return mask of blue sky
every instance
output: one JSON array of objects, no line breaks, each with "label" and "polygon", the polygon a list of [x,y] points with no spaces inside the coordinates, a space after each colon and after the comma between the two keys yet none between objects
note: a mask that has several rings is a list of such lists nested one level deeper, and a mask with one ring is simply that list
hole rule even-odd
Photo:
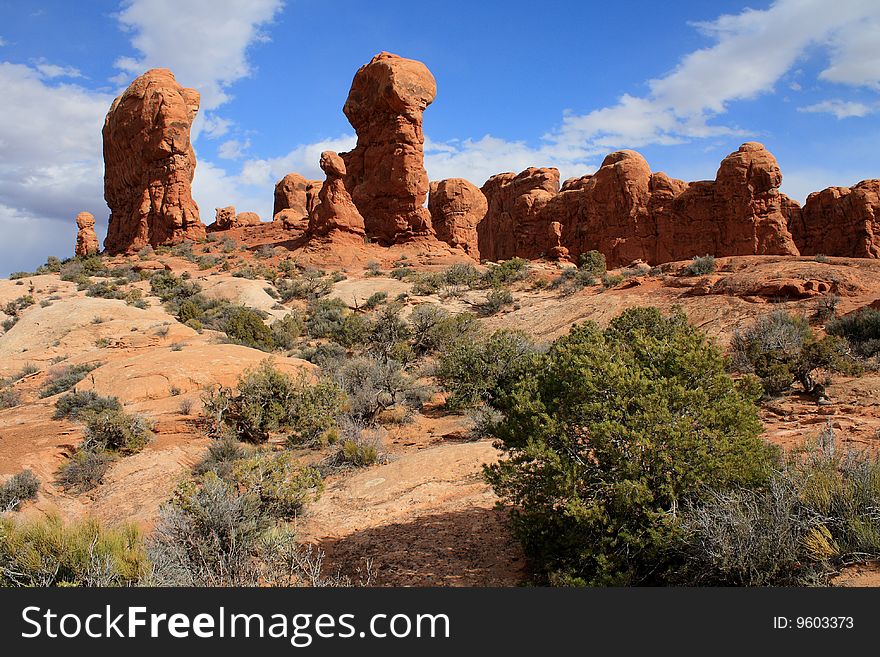
[{"label": "blue sky", "polygon": [[17,270],[32,270],[49,255],[72,254],[77,211],[94,212],[102,240],[109,212],[102,198],[101,125],[111,101],[135,76],[156,65],[171,68],[182,84],[200,89],[203,104],[193,131],[198,161],[193,193],[208,224],[216,207],[229,204],[270,217],[274,182],[292,170],[319,179],[318,154],[327,148],[344,151],[353,144],[353,132],[341,111],[354,71],[384,49],[424,61],[438,80],[438,96],[425,113],[426,163],[431,180],[460,175],[480,185],[491,174],[534,166],[558,166],[564,178],[593,171],[608,151],[636,147],[655,169],[686,180],[713,178],[720,160],[746,140],[762,140],[781,163],[784,191],[802,202],[809,191],[880,176],[880,3],[875,0],[788,0],[744,2],[448,2],[438,3],[289,0],[127,0],[123,2],[0,2],[0,186],[0,277]]}]

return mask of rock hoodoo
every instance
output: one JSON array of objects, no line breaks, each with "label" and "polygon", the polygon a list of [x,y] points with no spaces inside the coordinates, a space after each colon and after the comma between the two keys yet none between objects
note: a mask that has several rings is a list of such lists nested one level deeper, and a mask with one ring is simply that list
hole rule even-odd
[{"label": "rock hoodoo", "polygon": [[[664,172],[652,173],[646,160],[636,151],[624,150],[609,154],[595,174],[567,180],[559,192],[556,169],[528,169],[518,175],[509,173],[493,176],[482,188],[489,201],[489,211],[478,229],[480,254],[485,258],[496,259],[514,257],[554,257],[562,247],[574,255],[595,249],[605,253],[609,266],[617,266],[637,260],[654,263],[685,259],[698,255],[797,255],[799,251],[788,228],[801,214],[798,204],[779,192],[782,177],[775,159],[760,143],[748,142],[722,161],[715,180],[689,183],[668,177]],[[559,240],[550,224],[561,223]]]},{"label": "rock hoodoo", "polygon": [[75,256],[90,256],[100,253],[100,244],[94,229],[95,223],[95,218],[90,212],[80,212],[76,218],[76,222],[78,229],[75,251]]},{"label": "rock hoodoo", "polygon": [[514,257],[537,258],[545,255],[549,247],[548,222],[540,215],[543,208],[559,191],[559,171],[554,168],[536,168],[532,167],[518,174],[503,173],[490,177],[481,189],[488,202],[488,209],[484,220],[477,226],[480,256],[485,259],[496,260]]},{"label": "rock hoodoo", "polygon": [[799,217],[792,222],[792,234],[803,255],[815,255],[820,254],[845,257],[880,258],[880,179],[861,181],[853,187],[831,187],[809,195]]},{"label": "rock hoodoo", "polygon": [[199,107],[200,97],[197,91],[181,87],[168,69],[152,69],[134,80],[124,93],[113,102],[106,118],[103,130],[103,144],[105,168],[104,195],[111,212],[105,246],[109,253],[131,252],[148,245],[156,246],[205,237],[205,228],[199,218],[199,210],[190,191],[197,161],[190,140],[190,129]]},{"label": "rock hoodoo", "polygon": [[[281,221],[294,224],[303,219],[307,225],[309,215],[317,203],[317,198],[323,182],[319,180],[309,180],[297,173],[289,173],[275,185],[273,217],[275,221]],[[285,213],[284,215],[279,217],[279,213]]]},{"label": "rock hoodoo", "polygon": [[326,176],[318,197],[318,202],[310,216],[308,231],[310,235],[322,237],[337,232],[363,237],[364,233],[364,219],[359,212],[345,186],[346,166],[342,158],[334,151],[326,151],[321,154],[320,165]]},{"label": "rock hoodoo", "polygon": [[221,208],[216,208],[215,213],[215,222],[208,226],[208,231],[222,231],[250,226],[259,225],[261,222],[259,215],[253,212],[248,212],[236,213],[236,209],[233,205]]},{"label": "rock hoodoo", "polygon": [[382,51],[356,72],[343,112],[357,133],[357,145],[353,150],[342,155],[347,170],[345,185],[364,220],[366,234],[380,243],[389,244],[405,240],[414,235],[432,234],[430,213],[423,205],[429,189],[428,175],[424,167],[422,113],[436,96],[436,81],[423,63]]},{"label": "rock hoodoo", "polygon": [[432,225],[437,237],[451,246],[460,248],[476,260],[480,259],[478,244],[477,226],[485,217],[488,207],[487,199],[480,189],[465,179],[459,178],[451,178],[430,184],[430,192],[428,200],[428,208],[431,215]]}]

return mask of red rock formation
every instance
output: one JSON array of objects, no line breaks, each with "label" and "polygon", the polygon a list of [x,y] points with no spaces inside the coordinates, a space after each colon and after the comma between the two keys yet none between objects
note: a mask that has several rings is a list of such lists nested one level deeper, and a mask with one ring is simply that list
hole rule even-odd
[{"label": "red rock formation", "polygon": [[109,253],[133,252],[149,244],[155,246],[204,237],[205,229],[199,218],[199,210],[190,192],[196,164],[195,155],[190,140],[190,129],[199,107],[200,98],[197,91],[181,87],[168,69],[152,69],[133,81],[124,93],[114,101],[107,115],[103,130],[105,173],[104,195],[111,212],[105,246]]},{"label": "red rock formation", "polygon": [[253,212],[248,212],[236,213],[236,209],[233,205],[222,208],[216,208],[215,222],[207,227],[208,232],[222,231],[250,226],[259,225],[261,222],[259,215]]},{"label": "red rock formation", "polygon": [[436,81],[423,63],[382,52],[357,71],[343,110],[358,136],[355,150],[342,154],[347,170],[345,185],[364,220],[367,235],[384,245],[398,242],[415,235],[426,235],[432,233],[430,213],[423,205],[429,188],[429,183],[423,160],[422,112],[436,97]]},{"label": "red rock formation", "polygon": [[438,238],[451,246],[461,248],[469,255],[479,262],[480,256],[478,245],[477,226],[484,218],[488,209],[488,202],[481,190],[467,180],[460,178],[452,178],[431,183],[428,205],[433,227]]},{"label": "red rock formation", "polygon": [[880,179],[865,180],[852,187],[831,187],[809,195],[800,215],[792,223],[792,232],[802,254],[807,255],[820,254],[845,257],[880,258]]},{"label": "red rock formation", "polygon": [[320,165],[326,175],[326,179],[320,191],[317,204],[311,213],[308,231],[311,236],[325,236],[339,232],[360,237],[364,236],[364,219],[359,212],[345,186],[346,166],[342,158],[336,152],[326,151],[321,154]]},{"label": "red rock formation", "polygon": [[80,212],[76,218],[78,229],[75,251],[75,256],[90,256],[100,253],[100,244],[94,229],[95,223],[95,218],[90,212]]},{"label": "red rock formation", "polygon": [[554,168],[529,168],[519,174],[505,173],[494,175],[484,184],[481,190],[488,200],[488,210],[485,218],[477,227],[480,254],[482,258],[494,261],[514,257],[537,258],[545,255],[551,246],[549,238],[548,225],[554,219],[546,219],[540,215],[544,207],[559,191],[559,171]]},{"label": "red rock formation", "polygon": [[318,194],[322,185],[322,181],[316,180],[309,180],[297,173],[289,173],[275,185],[273,217],[276,222],[283,219],[277,215],[285,211],[289,211],[284,215],[283,221],[293,224],[299,224],[302,219],[307,224],[309,215],[317,203]]},{"label": "red rock formation", "polygon": [[[517,175],[503,174],[490,178],[482,188],[489,201],[489,213],[478,229],[480,251],[484,258],[495,259],[517,256],[533,258],[543,255],[552,257],[551,249],[565,246],[573,255],[595,249],[604,253],[611,268],[640,259],[653,264],[708,254],[719,256],[763,254],[798,255],[798,250],[787,228],[801,213],[798,204],[779,192],[781,176],[776,160],[762,145],[750,141],[722,161],[715,180],[688,183],[668,177],[665,173],[652,173],[645,159],[635,151],[625,150],[609,154],[595,174],[567,180],[558,194],[551,186],[536,185],[534,168]],[[553,231],[548,228],[554,220],[562,224],[560,244],[553,244]]]},{"label": "red rock formation", "polygon": [[550,248],[547,255],[551,260],[569,260],[569,251],[566,247],[562,246],[562,223],[554,221],[549,224],[549,230]]}]

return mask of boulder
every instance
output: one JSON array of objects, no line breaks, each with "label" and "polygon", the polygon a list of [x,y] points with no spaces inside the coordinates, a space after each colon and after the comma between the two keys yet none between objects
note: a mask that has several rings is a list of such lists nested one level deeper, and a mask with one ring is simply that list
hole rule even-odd
[{"label": "boulder", "polygon": [[104,195],[111,212],[104,247],[112,254],[136,251],[147,245],[155,246],[205,238],[205,228],[199,217],[199,209],[192,197],[191,189],[196,163],[195,155],[190,140],[190,129],[199,108],[200,96],[196,90],[184,88],[177,83],[172,72],[166,69],[152,69],[135,79],[122,95],[115,99],[106,117],[103,132],[103,143],[105,170]]},{"label": "boulder", "polygon": [[[309,216],[317,202],[318,194],[323,182],[319,180],[309,180],[297,173],[289,173],[275,185],[274,199],[273,220],[291,223],[293,225],[299,225],[304,221],[307,225]],[[277,215],[286,211],[283,219]]]},{"label": "boulder", "polygon": [[438,239],[454,247],[460,248],[476,260],[480,259],[478,243],[477,226],[484,218],[488,209],[488,201],[480,189],[465,179],[458,177],[431,183],[428,205],[433,227]]}]

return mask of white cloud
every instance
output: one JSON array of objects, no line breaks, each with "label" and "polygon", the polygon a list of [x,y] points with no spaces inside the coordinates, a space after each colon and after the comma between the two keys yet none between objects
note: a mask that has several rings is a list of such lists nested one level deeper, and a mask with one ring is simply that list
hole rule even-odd
[{"label": "white cloud", "polygon": [[833,99],[798,108],[798,111],[810,113],[829,113],[840,119],[852,117],[864,117],[879,110],[877,104],[870,105],[860,102],[845,101],[837,99]]},{"label": "white cloud", "polygon": [[0,47],[6,46],[8,42],[2,37],[0,37]]},{"label": "white cloud", "polygon": [[229,159],[233,160],[242,158],[245,153],[250,147],[250,140],[246,140],[242,141],[233,139],[222,143],[218,149],[218,156],[222,159]]},{"label": "white cloud", "polygon": [[800,91],[803,89],[802,88],[801,84],[796,81],[794,81],[789,84],[789,88],[794,91]]},{"label": "white cloud", "polygon": [[[197,115],[197,123],[202,116],[200,130],[200,132],[210,139],[215,139],[225,135],[228,133],[233,124],[231,120],[216,116],[210,113]],[[197,133],[197,128],[195,124],[193,128],[193,133]]]},{"label": "white cloud", "polygon": [[83,77],[81,72],[77,68],[70,66],[64,66],[51,63],[46,60],[41,58],[35,62],[34,67],[44,78],[51,79],[60,77],[75,78],[79,78]]},{"label": "white cloud", "polygon": [[830,4],[822,0],[779,0],[765,10],[747,9],[738,14],[720,16],[716,20],[694,24],[700,31],[714,40],[714,44],[685,55],[669,75],[646,82],[650,93],[642,97],[626,94],[613,106],[595,110],[583,115],[570,114],[564,117],[561,129],[545,137],[560,147],[586,154],[611,148],[643,146],[649,144],[674,144],[686,140],[741,132],[732,127],[709,124],[710,120],[725,112],[731,102],[751,99],[773,90],[775,84],[815,44],[832,50],[831,66],[822,73],[823,79],[862,85],[874,85],[880,75],[880,39],[876,39],[876,26],[880,13],[880,5],[874,0],[843,0]]},{"label": "white cloud", "polygon": [[[60,242],[76,235],[74,217],[79,211],[88,210],[102,222],[108,212],[102,198],[103,175],[101,131],[105,115],[113,97],[93,92],[75,84],[57,84],[44,80],[40,72],[29,66],[4,62],[0,66],[0,88],[17,102],[4,105],[4,119],[0,124],[0,150],[4,155],[0,162],[0,220],[5,225],[2,234],[15,237],[0,241],[0,261],[5,269],[29,256],[33,260],[45,257],[47,250],[55,251],[56,255],[72,255],[74,241]],[[34,240],[42,229],[44,245]]]},{"label": "white cloud", "polygon": [[869,166],[864,165],[855,167],[839,168],[827,168],[806,166],[796,167],[788,167],[783,170],[783,181],[780,189],[785,194],[803,204],[810,193],[834,186],[850,187],[863,180],[877,177],[876,170]]},{"label": "white cloud", "polygon": [[128,0],[118,15],[119,26],[132,33],[132,45],[140,53],[139,57],[121,57],[115,62],[116,67],[133,76],[139,75],[149,68],[160,67],[171,68],[180,83],[200,90],[203,109],[213,109],[229,100],[228,87],[234,82],[251,74],[252,70],[247,58],[247,48],[255,42],[267,39],[262,29],[271,22],[282,7],[282,0],[249,0],[245,2],[218,2],[214,0]]},{"label": "white cloud", "polygon": [[[877,13],[875,2],[875,12],[871,18],[854,23],[836,31],[831,40],[831,54],[829,66],[820,73],[819,78],[832,82],[856,86],[868,86],[880,90],[880,17]],[[829,4],[828,12],[834,11]]]},{"label": "white cloud", "polygon": [[560,170],[561,180],[590,173],[596,169],[577,153],[569,153],[562,149],[551,148],[546,145],[535,148],[518,141],[507,141],[487,135],[478,140],[439,142],[426,139],[425,148],[425,165],[431,181],[454,177],[463,177],[480,187],[490,176],[507,171],[519,172],[531,166],[556,167]]}]

